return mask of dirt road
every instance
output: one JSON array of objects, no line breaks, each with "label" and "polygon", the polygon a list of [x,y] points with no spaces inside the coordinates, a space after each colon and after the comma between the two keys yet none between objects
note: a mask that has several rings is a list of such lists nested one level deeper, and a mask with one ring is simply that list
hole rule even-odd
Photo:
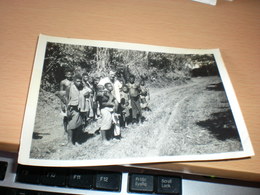
[{"label": "dirt road", "polygon": [[[66,138],[63,132],[63,128],[61,123],[53,122],[61,119],[61,117],[57,119],[58,115],[51,117],[53,126],[40,127],[47,124],[38,124],[38,130],[44,133],[40,139],[33,139],[31,156],[35,158],[58,159],[99,159],[122,158],[128,158],[156,156],[194,154],[202,154],[233,151],[241,150],[241,145],[238,137],[231,137],[228,139],[222,140],[217,137],[215,132],[209,130],[208,126],[202,124],[209,122],[216,113],[224,113],[229,110],[228,103],[224,92],[219,86],[220,81],[218,77],[205,77],[201,78],[194,78],[181,86],[177,86],[173,83],[165,88],[156,88],[151,89],[151,99],[150,104],[151,112],[143,112],[147,120],[144,123],[131,125],[122,130],[122,138],[120,141],[116,140],[111,140],[109,145],[103,145],[100,135],[89,135],[87,141],[78,146],[61,146]],[[230,124],[223,124],[223,128],[218,125],[220,129],[226,128],[227,132],[223,131],[222,133],[228,133]]]}]

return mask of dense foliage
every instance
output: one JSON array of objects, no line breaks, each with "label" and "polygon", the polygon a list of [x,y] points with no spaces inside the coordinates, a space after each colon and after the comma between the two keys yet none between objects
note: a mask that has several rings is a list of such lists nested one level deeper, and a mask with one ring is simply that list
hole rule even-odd
[{"label": "dense foliage", "polygon": [[153,52],[131,50],[127,50],[111,48],[93,47],[81,45],[77,45],[54,43],[49,42],[47,44],[44,62],[41,88],[47,91],[55,92],[59,88],[59,84],[62,79],[64,79],[64,71],[68,69],[72,70],[76,73],[88,72],[92,76],[105,76],[112,68],[122,73],[125,78],[130,74],[134,74],[139,79],[145,79],[150,85],[161,86],[173,81],[178,82],[182,82],[194,76],[208,76],[217,74],[217,69],[213,55],[205,55],[177,54]]}]

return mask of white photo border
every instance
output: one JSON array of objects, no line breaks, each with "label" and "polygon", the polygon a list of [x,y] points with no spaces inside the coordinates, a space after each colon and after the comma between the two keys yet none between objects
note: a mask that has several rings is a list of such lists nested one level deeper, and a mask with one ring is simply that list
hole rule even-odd
[{"label": "white photo border", "polygon": [[[18,163],[21,164],[39,166],[57,166],[61,167],[78,166],[90,166],[115,165],[141,163],[169,162],[192,161],[201,161],[226,159],[243,158],[255,155],[253,149],[242,113],[239,105],[232,85],[220,53],[220,49],[187,49],[168,47],[155,46],[151,45],[103,41],[87,40],[68,38],[63,38],[43,35],[39,35],[37,47],[28,95],[24,117],[20,142],[20,146],[18,159]],[[30,151],[37,107],[43,67],[47,43],[48,42],[92,46],[97,47],[123,49],[130,49],[139,51],[160,52],[178,54],[213,54],[218,68],[219,73],[223,83],[236,124],[241,141],[243,151],[232,152],[212,154],[191,155],[169,156],[163,156],[155,158],[151,157],[115,159],[85,160],[57,160],[35,159],[30,158]]]}]

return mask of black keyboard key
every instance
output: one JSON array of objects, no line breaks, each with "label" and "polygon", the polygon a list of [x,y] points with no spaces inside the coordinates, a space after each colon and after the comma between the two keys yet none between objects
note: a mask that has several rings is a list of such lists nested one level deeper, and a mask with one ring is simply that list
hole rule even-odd
[{"label": "black keyboard key", "polygon": [[28,166],[18,165],[17,170],[16,181],[24,183],[37,184],[39,184],[41,172],[41,168],[40,167],[36,167]]},{"label": "black keyboard key", "polygon": [[157,188],[156,192],[159,193],[165,193],[169,194],[180,195],[182,191],[181,178],[168,176],[158,176],[157,179]]},{"label": "black keyboard key", "polygon": [[154,176],[150,175],[138,174],[133,174],[131,175],[130,176],[130,185],[129,190],[133,192],[145,192],[150,193],[154,191]]},{"label": "black keyboard key", "polygon": [[3,195],[15,195],[15,190],[14,190],[10,188],[4,187],[0,187],[0,194]]},{"label": "black keyboard key", "polygon": [[41,184],[45,185],[56,186],[65,186],[66,184],[66,170],[62,168],[45,168],[41,177]]},{"label": "black keyboard key", "polygon": [[3,161],[0,161],[0,180],[4,180],[7,167],[7,162]]},{"label": "black keyboard key", "polygon": [[120,191],[121,189],[121,183],[122,175],[121,173],[103,172],[102,173],[98,173],[96,174],[95,183],[95,188],[97,189],[113,191]]},{"label": "black keyboard key", "polygon": [[69,187],[80,188],[84,188],[89,189],[93,188],[93,184],[94,180],[93,179],[94,173],[90,171],[82,170],[72,170],[69,177],[68,184]]},{"label": "black keyboard key", "polygon": [[21,190],[17,189],[15,195],[39,195],[40,193],[36,191],[26,190]]}]

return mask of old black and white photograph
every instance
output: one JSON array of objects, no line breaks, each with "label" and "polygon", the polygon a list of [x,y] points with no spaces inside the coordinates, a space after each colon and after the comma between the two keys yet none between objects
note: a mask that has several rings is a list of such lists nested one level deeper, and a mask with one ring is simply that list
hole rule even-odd
[{"label": "old black and white photograph", "polygon": [[54,165],[66,166],[85,165],[83,166],[156,162],[207,160],[239,158],[253,155],[253,151],[238,103],[219,50],[205,50],[183,49],[135,44],[60,38],[40,35],[33,70],[24,119],[19,157],[19,161],[23,164],[56,166]]}]

